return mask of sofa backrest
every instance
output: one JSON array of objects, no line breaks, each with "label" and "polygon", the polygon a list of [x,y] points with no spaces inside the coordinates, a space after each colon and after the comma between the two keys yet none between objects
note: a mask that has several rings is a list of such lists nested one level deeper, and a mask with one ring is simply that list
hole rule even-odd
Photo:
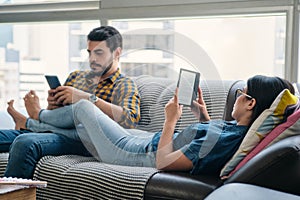
[{"label": "sofa backrest", "polygon": [[[141,119],[137,128],[143,130],[155,132],[162,129],[164,121],[164,108],[166,104],[173,96],[176,87],[177,81],[172,79],[152,77],[153,76],[142,75],[134,78],[141,96]],[[219,119],[232,120],[231,113],[235,99],[235,90],[238,88],[243,88],[245,84],[243,81],[233,81],[213,80],[208,81],[201,81],[200,84],[203,92],[203,96],[207,106],[208,111],[212,119]],[[176,126],[176,130],[180,130],[193,123],[198,122],[188,106],[183,107],[183,114]]]}]

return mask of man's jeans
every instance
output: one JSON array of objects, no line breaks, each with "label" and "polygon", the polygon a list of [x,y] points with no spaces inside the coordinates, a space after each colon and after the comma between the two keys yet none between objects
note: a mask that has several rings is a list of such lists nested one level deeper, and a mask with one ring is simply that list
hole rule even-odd
[{"label": "man's jeans", "polygon": [[[90,156],[90,155],[84,146],[80,141],[76,141],[61,135],[56,134],[52,133],[34,133],[26,131],[6,130],[0,130],[0,148],[1,152],[8,152],[8,149],[10,155],[9,160],[4,176],[9,177],[28,178],[32,178],[34,173],[35,167],[37,163],[43,156],[50,155],[56,155],[54,156],[69,154],[81,155],[86,156]],[[9,149],[10,144],[12,144],[10,150]]]}]

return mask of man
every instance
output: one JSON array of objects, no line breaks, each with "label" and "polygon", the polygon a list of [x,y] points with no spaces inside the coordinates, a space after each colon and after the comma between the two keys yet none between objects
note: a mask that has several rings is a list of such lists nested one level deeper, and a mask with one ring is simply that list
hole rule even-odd
[{"label": "man", "polygon": [[[88,99],[106,114],[125,128],[133,128],[138,122],[140,118],[140,99],[136,85],[131,79],[124,77],[118,68],[119,60],[122,50],[122,38],[119,32],[111,26],[102,26],[92,30],[89,34],[87,40],[89,59],[91,71],[76,71],[70,74],[66,81],[65,85],[49,91],[48,102],[48,109],[55,109],[61,106],[67,106],[82,99]],[[5,176],[9,176],[23,178],[32,178],[35,167],[40,158],[46,155],[62,155],[67,154],[90,155],[79,140],[75,140],[65,136],[52,133],[33,133],[22,129],[20,130],[4,130],[0,131],[0,152],[7,152],[10,146],[10,155],[5,174]],[[29,116],[34,119],[38,117],[33,115],[33,110],[41,110],[38,98],[34,91],[30,91],[24,98],[25,104],[34,104],[27,111]],[[10,101],[8,111],[13,117],[15,111]],[[60,120],[64,120],[62,116]],[[19,119],[14,118],[15,121]]]}]

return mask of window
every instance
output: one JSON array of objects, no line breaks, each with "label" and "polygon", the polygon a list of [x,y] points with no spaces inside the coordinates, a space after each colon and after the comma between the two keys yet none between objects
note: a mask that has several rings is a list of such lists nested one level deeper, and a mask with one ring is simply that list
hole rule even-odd
[{"label": "window", "polygon": [[85,69],[89,67],[88,60],[88,55],[86,51],[86,36],[92,28],[99,26],[99,21],[87,21],[83,22],[51,22],[46,23],[8,24],[1,24],[0,31],[1,38],[0,49],[0,100],[2,109],[6,109],[6,102],[10,99],[16,99],[15,106],[23,107],[23,103],[22,99],[29,89],[37,90],[43,107],[46,106],[46,100],[48,87],[44,77],[45,74],[53,74],[58,75],[63,84],[69,72],[78,69]]},{"label": "window", "polygon": [[[253,75],[257,74],[274,75],[284,77],[285,53],[286,18],[285,14],[270,14],[266,15],[228,16],[181,18],[163,20],[155,19],[123,20],[113,20],[109,23],[115,24],[118,29],[125,22],[127,29],[121,28],[124,39],[124,51],[126,55],[121,59],[122,65],[125,65],[127,70],[131,65],[131,73],[135,75],[134,70],[137,70],[136,76],[142,71],[165,76],[166,66],[170,70],[178,71],[180,67],[188,68],[200,71],[206,78],[213,79],[246,79]],[[150,69],[140,70],[141,67]],[[161,69],[162,73],[156,71]],[[185,52],[181,51],[184,47]],[[134,64],[137,66],[133,69]]]}]

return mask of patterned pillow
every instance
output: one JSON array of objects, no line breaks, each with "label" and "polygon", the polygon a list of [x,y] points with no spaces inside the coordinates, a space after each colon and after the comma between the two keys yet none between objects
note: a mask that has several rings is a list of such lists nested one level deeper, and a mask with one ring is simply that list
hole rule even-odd
[{"label": "patterned pillow", "polygon": [[228,176],[231,171],[237,166],[256,145],[258,145],[261,140],[277,125],[283,122],[286,108],[297,103],[298,98],[290,93],[289,90],[285,89],[278,95],[270,107],[270,108],[263,111],[261,115],[257,118],[249,129],[238,150],[224,167],[222,170],[220,175],[221,177]]},{"label": "patterned pillow", "polygon": [[298,135],[300,134],[299,129],[300,131],[300,110],[297,110],[297,111],[288,117],[286,122],[283,123],[274,128],[254,149],[244,158],[230,174],[229,176],[233,175],[234,173],[260,152],[267,147],[283,139],[294,135]]}]

